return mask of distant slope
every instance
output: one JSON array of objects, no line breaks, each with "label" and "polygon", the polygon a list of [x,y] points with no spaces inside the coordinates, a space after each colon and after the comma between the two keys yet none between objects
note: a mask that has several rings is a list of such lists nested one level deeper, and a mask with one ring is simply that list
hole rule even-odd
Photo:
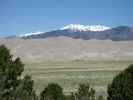
[{"label": "distant slope", "polygon": [[11,49],[12,54],[21,57],[24,62],[39,62],[58,61],[66,61],[64,62],[70,61],[89,60],[112,60],[117,60],[115,61],[121,60],[119,61],[125,60],[130,61],[128,60],[133,60],[133,41],[121,41],[117,42],[109,40],[90,40],[74,39],[66,37],[55,37],[57,38],[38,39],[0,39],[0,44],[4,44]]},{"label": "distant slope", "polygon": [[46,32],[44,34],[43,32],[39,34],[34,34],[23,36],[20,38],[27,39],[32,39],[45,38],[54,37],[58,37],[62,36],[69,37],[76,39],[80,39],[87,40],[91,39],[106,40],[111,39],[109,40],[118,41],[133,40],[133,28],[125,26],[121,26],[114,28],[109,28],[102,26],[94,26],[96,27],[89,26],[84,27],[80,25],[76,26],[67,27],[67,26],[64,28],[58,30]]}]

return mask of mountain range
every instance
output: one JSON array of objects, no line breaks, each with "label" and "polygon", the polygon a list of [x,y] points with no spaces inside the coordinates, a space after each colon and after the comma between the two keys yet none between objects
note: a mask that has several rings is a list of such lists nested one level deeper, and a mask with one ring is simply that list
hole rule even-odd
[{"label": "mountain range", "polygon": [[77,24],[78,25],[74,24],[69,24],[71,25],[68,25],[62,28],[55,30],[47,32],[34,32],[21,35],[18,37],[25,39],[36,39],[41,38],[43,39],[51,37],[61,37],[59,36],[69,37],[75,39],[79,39],[88,40],[92,39],[105,40],[120,41],[127,40],[133,40],[133,29],[132,27],[124,26],[120,26],[112,28],[106,26],[98,25],[94,25],[88,26]]}]

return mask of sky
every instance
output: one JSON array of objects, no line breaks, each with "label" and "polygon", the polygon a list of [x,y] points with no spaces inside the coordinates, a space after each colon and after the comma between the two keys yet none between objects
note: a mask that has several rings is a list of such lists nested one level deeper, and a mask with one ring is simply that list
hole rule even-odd
[{"label": "sky", "polygon": [[42,31],[44,32],[61,28],[62,27],[69,24],[75,24],[92,25],[99,24],[112,27],[120,26],[124,25],[129,26],[133,26],[133,0],[0,0],[0,37],[3,37],[13,35],[17,35],[31,32]]}]

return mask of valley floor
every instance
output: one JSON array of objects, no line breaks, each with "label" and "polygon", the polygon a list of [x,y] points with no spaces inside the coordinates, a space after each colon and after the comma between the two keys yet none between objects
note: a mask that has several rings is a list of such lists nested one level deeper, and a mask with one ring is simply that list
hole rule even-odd
[{"label": "valley floor", "polygon": [[32,75],[31,76],[35,83],[35,87],[38,93],[43,90],[48,83],[52,82],[60,84],[64,89],[64,93],[68,94],[69,93],[72,91],[76,91],[78,84],[81,83],[88,82],[92,87],[96,88],[96,90],[97,94],[101,94],[106,95],[106,92],[107,86],[111,81],[115,75],[119,73],[121,70],[125,69],[128,65],[133,63],[133,61],[74,61],[72,62],[53,62],[35,63],[26,63],[24,74]]}]

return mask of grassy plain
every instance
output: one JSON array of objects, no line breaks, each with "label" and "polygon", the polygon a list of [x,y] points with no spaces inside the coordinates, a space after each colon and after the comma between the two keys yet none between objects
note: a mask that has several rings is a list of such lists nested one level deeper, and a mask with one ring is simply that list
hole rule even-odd
[{"label": "grassy plain", "polygon": [[55,82],[59,84],[63,87],[64,91],[64,93],[68,94],[69,93],[72,91],[75,91],[77,88],[79,83],[89,82],[92,87],[96,88],[97,91],[96,92],[101,94],[105,94],[106,95],[107,84],[109,84],[115,75],[119,73],[122,70],[126,68],[129,64],[133,63],[133,61],[73,61],[71,62],[53,62],[35,63],[26,63],[25,68],[24,74],[32,75],[31,76],[35,83],[35,89],[37,90],[37,94],[38,93],[43,90],[46,85],[50,82]]}]

